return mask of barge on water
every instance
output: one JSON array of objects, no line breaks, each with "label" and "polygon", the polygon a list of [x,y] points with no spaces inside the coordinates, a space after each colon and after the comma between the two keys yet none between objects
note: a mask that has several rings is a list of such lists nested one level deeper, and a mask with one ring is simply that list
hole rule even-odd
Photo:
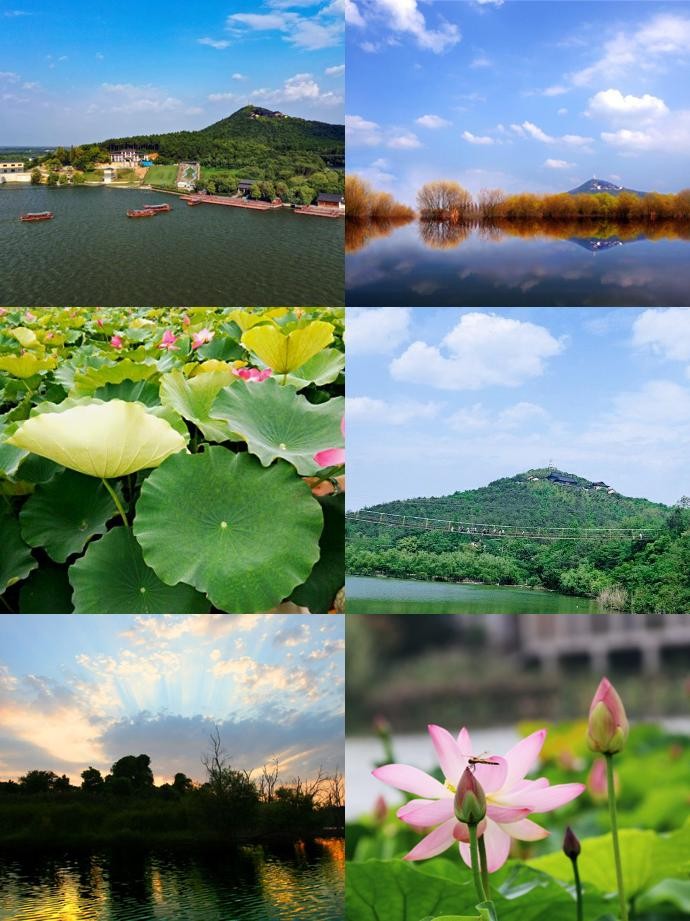
[{"label": "barge on water", "polygon": [[168,212],[172,210],[172,206],[167,203],[162,204],[150,205],[144,205],[144,210],[148,210],[152,211],[156,213]]},{"label": "barge on water", "polygon": [[49,220],[54,217],[54,212],[46,211],[41,212],[31,212],[20,215],[19,220],[23,222],[35,222]]},{"label": "barge on water", "polygon": [[146,208],[144,209],[130,209],[126,212],[128,218],[135,218],[152,217],[157,213],[153,210]]}]

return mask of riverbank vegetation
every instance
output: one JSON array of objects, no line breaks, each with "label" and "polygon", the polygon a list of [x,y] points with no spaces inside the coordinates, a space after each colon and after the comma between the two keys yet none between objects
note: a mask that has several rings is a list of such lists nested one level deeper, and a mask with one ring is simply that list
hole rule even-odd
[{"label": "riverbank vegetation", "polygon": [[347,213],[345,240],[346,252],[353,252],[362,248],[374,239],[390,235],[395,229],[411,222],[416,217],[413,209],[395,200],[390,193],[374,190],[370,184],[356,175],[347,175],[345,182],[345,194]]},{"label": "riverbank vegetation", "polygon": [[229,310],[199,307],[186,309],[70,308],[0,309],[0,583],[0,602],[6,610],[24,613],[248,613],[271,610],[285,602],[289,607],[323,614],[333,608],[344,579],[343,494],[330,496],[327,479],[343,472],[343,310],[307,308]]},{"label": "riverbank vegetation", "polygon": [[[525,529],[526,537],[493,539],[477,534],[390,527],[355,520],[348,522],[346,569],[352,575],[385,575],[400,578],[507,585],[524,585],[598,599],[607,609],[637,613],[686,613],[690,608],[690,500],[684,498],[673,508],[600,490],[554,484],[545,479],[551,471],[535,470],[497,481],[484,488],[438,498],[404,500],[373,507],[372,511],[500,526],[517,526]],[[656,533],[642,538],[604,539],[537,540],[530,537],[531,527],[615,528],[656,528]]]},{"label": "riverbank vegetation", "polygon": [[0,847],[93,846],[109,844],[185,846],[190,844],[287,842],[341,833],[344,820],[343,778],[339,770],[329,774],[321,769],[313,778],[294,777],[287,781],[280,780],[277,760],[255,773],[233,767],[215,731],[208,752],[201,756],[207,778],[200,784],[179,771],[171,781],[155,786],[149,755],[126,755],[115,762],[107,775],[90,766],[81,771],[81,780],[73,783],[69,777],[47,770],[30,770],[16,781],[0,782]]}]

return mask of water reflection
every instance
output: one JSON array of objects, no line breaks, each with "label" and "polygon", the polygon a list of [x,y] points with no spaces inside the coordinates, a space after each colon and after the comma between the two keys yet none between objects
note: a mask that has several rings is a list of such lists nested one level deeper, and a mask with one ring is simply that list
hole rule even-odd
[{"label": "water reflection", "polygon": [[136,851],[89,854],[64,853],[47,855],[0,856],[0,920],[8,921],[216,921],[341,921],[344,917],[344,841],[323,840],[276,854],[261,848],[191,856]]},{"label": "water reflection", "polygon": [[361,248],[350,249],[346,261],[348,304],[366,306],[450,305],[461,306],[628,306],[690,306],[690,225],[665,222],[650,224],[570,221],[545,224],[524,221],[487,224],[454,224],[446,222],[414,222],[399,228],[388,228],[386,236],[358,229]]}]

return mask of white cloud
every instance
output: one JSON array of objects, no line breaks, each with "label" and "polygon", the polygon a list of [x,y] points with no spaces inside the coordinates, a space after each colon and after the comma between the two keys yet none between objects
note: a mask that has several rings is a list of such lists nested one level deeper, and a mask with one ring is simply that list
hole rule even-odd
[{"label": "white cloud", "polygon": [[248,78],[248,76],[238,72],[234,73],[233,72],[231,79],[235,80],[236,81],[246,81]]},{"label": "white cloud", "polygon": [[533,428],[536,423],[544,423],[549,420],[549,415],[543,407],[528,401],[521,401],[498,412],[492,412],[480,403],[458,409],[448,418],[448,424],[455,430],[465,433],[483,430],[490,430],[494,435],[499,432],[508,432],[518,429],[525,430],[529,425]]},{"label": "white cloud", "polygon": [[667,360],[680,361],[690,361],[690,310],[683,308],[668,308],[666,309],[649,309],[638,315],[633,324],[632,345],[639,348],[648,348],[655,354]]},{"label": "white cloud", "polygon": [[477,136],[466,130],[462,134],[463,139],[472,144],[477,145],[490,145],[495,143],[494,139],[489,136]]},{"label": "white cloud", "polygon": [[426,114],[416,119],[416,123],[424,127],[431,129],[440,129],[451,125],[451,122],[439,116],[432,114]]},{"label": "white cloud", "polygon": [[568,87],[561,85],[554,85],[544,89],[541,94],[546,97],[553,97],[561,95],[569,92]]},{"label": "white cloud", "polygon": [[564,115],[568,114],[568,109],[564,107],[562,107],[557,110],[557,114],[560,116],[564,116]]},{"label": "white cloud", "polygon": [[367,120],[358,115],[345,115],[346,143],[353,146],[374,146],[381,143],[382,139],[382,134],[381,127],[375,122]]},{"label": "white cloud", "polygon": [[446,335],[438,346],[419,341],[412,343],[400,357],[392,361],[390,368],[392,377],[397,380],[425,384],[446,390],[473,390],[491,386],[515,386],[544,373],[546,361],[562,352],[565,347],[565,340],[555,338],[545,327],[492,314],[482,313],[465,313],[452,331]]},{"label": "white cloud", "polygon": [[291,10],[280,9],[267,12],[230,14],[226,21],[227,28],[235,35],[240,35],[247,30],[259,32],[282,32],[286,41],[303,50],[318,50],[338,45],[341,41],[344,24],[342,10],[336,2],[322,6],[313,16],[305,16]]},{"label": "white cloud", "polygon": [[660,118],[643,128],[637,129],[622,128],[612,132],[602,132],[601,137],[605,143],[617,148],[623,152],[632,154],[640,152],[662,151],[668,153],[685,154],[690,147],[690,110],[683,110],[669,113],[666,117]]},{"label": "white cloud", "polygon": [[335,65],[336,66],[327,67],[324,72],[328,76],[339,76],[345,74],[345,64]]},{"label": "white cloud", "polygon": [[[460,31],[456,24],[439,19],[436,28],[429,28],[423,13],[419,10],[417,0],[372,0],[368,8],[374,18],[383,19],[390,30],[396,33],[413,35],[420,48],[439,54],[444,52],[462,40]],[[359,7],[356,14],[361,18],[361,11]],[[364,24],[354,21],[356,25]]]},{"label": "white cloud", "polygon": [[487,56],[483,55],[478,55],[470,61],[469,67],[473,69],[479,69],[488,68],[492,66],[493,62]]},{"label": "white cloud", "polygon": [[346,419],[376,425],[391,425],[395,426],[404,425],[416,420],[436,418],[441,407],[437,403],[408,400],[389,402],[376,398],[362,396],[360,397],[348,397],[346,404]]},{"label": "white cloud", "polygon": [[522,124],[512,124],[510,126],[514,133],[523,138],[528,137],[543,143],[552,144],[562,144],[577,147],[585,147],[592,143],[593,138],[571,134],[567,134],[557,137],[549,135],[535,124],[525,120]]},{"label": "white cloud", "polygon": [[[585,446],[597,445],[610,450],[614,456],[624,456],[627,463],[631,462],[638,453],[657,452],[662,448],[668,452],[679,449],[687,455],[687,446],[690,442],[690,390],[669,380],[655,380],[646,383],[639,390],[621,393],[615,396],[611,411],[602,415],[581,438]],[[672,461],[671,454],[667,453],[665,461]]]},{"label": "white cloud", "polygon": [[343,101],[342,96],[330,91],[322,92],[318,84],[310,73],[301,73],[288,78],[280,89],[261,88],[250,92],[249,98],[277,104],[301,101],[307,101],[324,105],[339,105]]},{"label": "white cloud", "polygon": [[556,169],[567,169],[574,168],[575,164],[564,160],[547,158],[544,163],[545,168]]},{"label": "white cloud", "polygon": [[384,307],[382,308],[348,308],[345,337],[347,352],[352,355],[367,354],[385,354],[393,351],[409,339],[409,330],[411,319],[411,308]]},{"label": "white cloud", "polygon": [[230,101],[235,100],[240,98],[237,94],[230,92],[222,92],[216,93],[209,94],[208,98],[210,102]]},{"label": "white cloud", "polygon": [[422,147],[423,145],[415,134],[411,132],[408,132],[403,134],[390,137],[386,142],[388,147],[396,149],[414,149]]},{"label": "white cloud", "polygon": [[668,114],[669,110],[663,100],[650,94],[645,94],[641,96],[625,95],[618,89],[609,89],[596,93],[589,101],[587,114],[591,115],[617,118],[628,116],[640,116],[644,118],[656,118]]},{"label": "white cloud", "polygon": [[365,27],[365,22],[356,3],[352,0],[345,0],[345,19],[347,24],[359,27]]},{"label": "white cloud", "polygon": [[151,85],[143,85],[102,83],[101,90],[109,96],[119,101],[111,107],[110,111],[122,113],[179,111],[188,114],[198,114],[203,110],[198,107],[189,106],[181,100],[175,97],[167,95],[164,89]]},{"label": "white cloud", "polygon": [[209,37],[204,37],[197,40],[198,44],[199,44],[211,47],[217,50],[222,50],[228,47],[231,43],[227,40],[215,40]]}]

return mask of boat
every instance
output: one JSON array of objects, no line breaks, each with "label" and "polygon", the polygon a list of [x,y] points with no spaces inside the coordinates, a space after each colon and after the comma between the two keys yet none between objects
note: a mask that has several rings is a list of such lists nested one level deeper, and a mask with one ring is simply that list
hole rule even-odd
[{"label": "boat", "polygon": [[129,209],[127,212],[127,216],[131,218],[135,218],[150,217],[155,216],[156,212],[150,209]]},{"label": "boat", "polygon": [[21,214],[19,220],[23,222],[34,222],[53,219],[54,215],[54,212],[46,211],[41,212],[32,212]]},{"label": "boat", "polygon": [[144,205],[144,209],[149,210],[155,212],[167,212],[172,210],[172,206],[167,203],[163,204],[149,205]]}]

